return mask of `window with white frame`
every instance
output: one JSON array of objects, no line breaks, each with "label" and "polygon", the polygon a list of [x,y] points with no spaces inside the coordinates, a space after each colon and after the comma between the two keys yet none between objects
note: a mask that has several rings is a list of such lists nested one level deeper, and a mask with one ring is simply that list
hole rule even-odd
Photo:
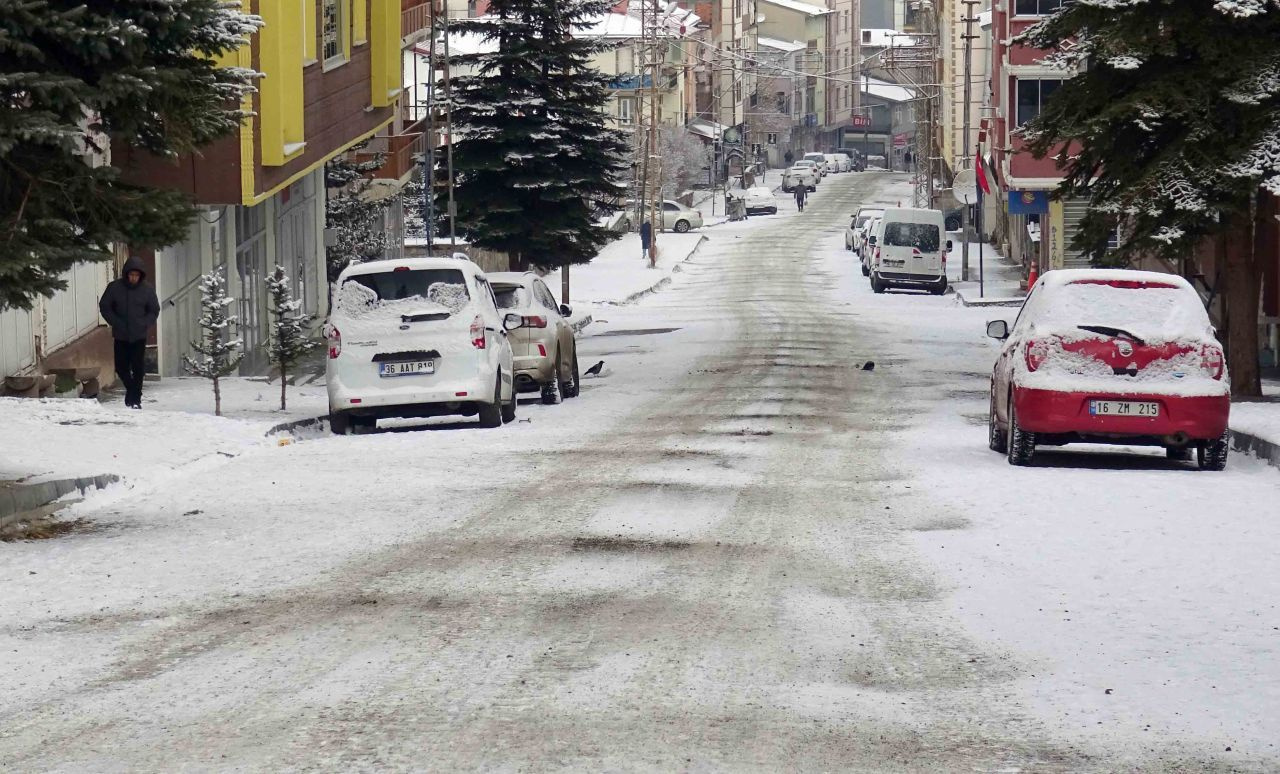
[{"label": "window with white frame", "polygon": [[777,133],[767,133],[766,138],[767,144],[772,145],[776,145],[778,141],[778,137]]},{"label": "window with white frame", "polygon": [[1018,78],[1016,91],[1017,101],[1016,124],[1021,126],[1039,115],[1044,103],[1062,83],[1062,79],[1050,79]]},{"label": "window with white frame", "polygon": [[1015,0],[1014,8],[1015,10],[1015,16],[1041,16],[1050,14],[1058,10],[1062,5],[1062,0]]},{"label": "window with white frame", "polygon": [[345,55],[343,34],[345,23],[342,0],[323,0],[322,7],[321,27],[322,59],[326,63],[343,59]]},{"label": "window with white frame", "polygon": [[619,123],[626,124],[630,124],[634,122],[634,114],[635,102],[634,98],[627,97],[618,99],[618,117]]}]

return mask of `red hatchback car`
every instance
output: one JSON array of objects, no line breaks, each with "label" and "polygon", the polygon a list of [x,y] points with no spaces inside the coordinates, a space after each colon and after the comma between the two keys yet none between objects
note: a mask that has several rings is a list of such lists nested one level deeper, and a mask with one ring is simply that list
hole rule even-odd
[{"label": "red hatchback car", "polygon": [[1044,274],[1029,294],[1012,328],[1002,319],[988,323],[987,334],[1004,342],[992,375],[989,418],[989,446],[1015,465],[1030,465],[1037,446],[1088,443],[1163,446],[1171,459],[1186,460],[1194,448],[1201,469],[1222,470],[1227,462],[1230,395],[1223,352],[1199,296],[1185,280],[1177,275],[1125,270],[1056,270]]}]

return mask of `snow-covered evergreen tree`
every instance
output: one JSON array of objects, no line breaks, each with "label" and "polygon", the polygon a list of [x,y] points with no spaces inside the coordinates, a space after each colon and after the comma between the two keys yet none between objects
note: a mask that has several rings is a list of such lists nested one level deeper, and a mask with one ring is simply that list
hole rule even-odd
[{"label": "snow-covered evergreen tree", "polygon": [[195,209],[181,193],[125,183],[105,153],[109,142],[118,151],[126,145],[171,158],[234,132],[244,117],[240,101],[252,91],[256,73],[240,68],[218,68],[215,59],[242,46],[261,25],[259,18],[238,12],[238,4],[215,0],[168,0],[164,2],[85,2],[81,0],[0,0],[0,231],[5,245],[0,250],[0,306],[29,307],[37,295],[50,294],[65,285],[58,276],[77,262],[110,260],[114,242],[139,247],[160,247],[184,239]]},{"label": "snow-covered evergreen tree", "polygon": [[318,342],[309,336],[308,325],[313,317],[302,313],[302,301],[294,299],[288,276],[282,267],[277,266],[274,272],[265,280],[270,301],[271,333],[268,351],[271,362],[277,367],[281,381],[280,408],[286,410],[286,395],[288,371],[307,352],[317,346]]},{"label": "snow-covered evergreen tree", "polygon": [[382,168],[386,154],[378,153],[368,160],[358,161],[356,154],[367,146],[367,142],[356,145],[347,153],[334,158],[325,165],[326,193],[326,226],[334,230],[335,240],[326,250],[329,281],[335,281],[342,270],[350,264],[382,258],[388,244],[387,236],[382,226],[382,218],[389,205],[386,201],[372,200],[368,195],[372,182],[366,175]]},{"label": "snow-covered evergreen tree", "polygon": [[[1065,173],[1062,194],[1091,197],[1092,207],[1077,243],[1100,261],[1125,263],[1139,256],[1186,257],[1209,236],[1225,240],[1218,250],[1225,266],[1229,356],[1235,393],[1258,394],[1257,319],[1261,261],[1254,260],[1255,226],[1273,204],[1263,193],[1280,194],[1280,4],[1263,0],[1182,0],[1164,3],[1077,0],[1023,33],[1021,43],[1053,52],[1049,59],[1071,73],[1088,64],[1054,93],[1025,131],[1040,155],[1054,154]],[[1120,247],[1107,257],[1104,243],[1118,223]]]},{"label": "snow-covered evergreen tree", "polygon": [[705,183],[708,178],[708,166],[713,163],[709,146],[686,129],[674,127],[661,127],[659,131],[659,152],[662,158],[661,173],[662,195],[667,198],[675,198],[698,183]]},{"label": "snow-covered evergreen tree", "polygon": [[215,415],[221,416],[220,378],[233,374],[243,356],[239,351],[242,342],[228,338],[228,327],[236,322],[237,318],[229,314],[229,308],[236,300],[226,295],[225,282],[216,271],[202,277],[200,285],[202,294],[202,313],[198,322],[203,332],[199,340],[191,342],[191,347],[200,357],[183,356],[183,366],[188,373],[212,380],[215,403]]},{"label": "snow-covered evergreen tree", "polygon": [[[477,74],[453,79],[455,141],[453,153],[458,232],[474,245],[508,253],[517,267],[527,262],[550,267],[589,261],[611,237],[591,217],[596,202],[617,200],[625,192],[618,182],[626,146],[621,136],[606,125],[607,78],[592,67],[592,57],[612,44],[573,35],[611,10],[609,0],[490,0],[487,18],[462,21],[450,27],[459,33],[478,36],[497,45],[495,51],[455,57],[455,65],[475,68]],[[444,211],[444,199],[438,197],[437,210]]]}]

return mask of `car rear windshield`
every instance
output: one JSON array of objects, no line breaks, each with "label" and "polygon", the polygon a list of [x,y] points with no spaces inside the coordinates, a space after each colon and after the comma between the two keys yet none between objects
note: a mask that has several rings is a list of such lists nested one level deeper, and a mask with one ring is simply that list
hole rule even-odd
[{"label": "car rear windshield", "polygon": [[1129,331],[1146,340],[1163,341],[1206,336],[1211,324],[1199,297],[1191,289],[1160,283],[1082,281],[1064,285],[1047,298],[1035,322],[1067,330],[1083,325],[1113,327]]},{"label": "car rear windshield", "polygon": [[856,220],[854,228],[861,228],[865,226],[874,219],[874,216],[868,215],[862,215],[864,216],[859,216]]},{"label": "car rear windshield", "polygon": [[528,294],[522,286],[514,285],[498,285],[494,284],[493,288],[498,307],[502,309],[517,309],[528,305]]},{"label": "car rear windshield", "polygon": [[440,284],[460,286],[462,294],[469,298],[463,273],[455,269],[401,269],[385,272],[353,275],[349,279],[373,291],[379,301],[401,300],[416,297],[428,298],[431,286]]},{"label": "car rear windshield", "polygon": [[884,228],[883,244],[887,246],[912,247],[925,252],[936,252],[940,245],[940,231],[937,225],[933,224],[890,222]]}]

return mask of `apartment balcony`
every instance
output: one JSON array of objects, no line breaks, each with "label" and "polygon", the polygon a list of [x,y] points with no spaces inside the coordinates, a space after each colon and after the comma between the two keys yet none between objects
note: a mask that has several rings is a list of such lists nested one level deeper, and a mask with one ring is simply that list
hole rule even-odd
[{"label": "apartment balcony", "polygon": [[403,46],[410,46],[428,37],[433,19],[432,0],[402,0],[401,26]]},{"label": "apartment balcony", "polygon": [[407,126],[401,134],[378,136],[372,138],[366,148],[357,154],[357,161],[363,162],[373,160],[379,152],[385,154],[384,165],[370,176],[376,179],[405,181],[419,164],[426,151],[426,119]]}]

